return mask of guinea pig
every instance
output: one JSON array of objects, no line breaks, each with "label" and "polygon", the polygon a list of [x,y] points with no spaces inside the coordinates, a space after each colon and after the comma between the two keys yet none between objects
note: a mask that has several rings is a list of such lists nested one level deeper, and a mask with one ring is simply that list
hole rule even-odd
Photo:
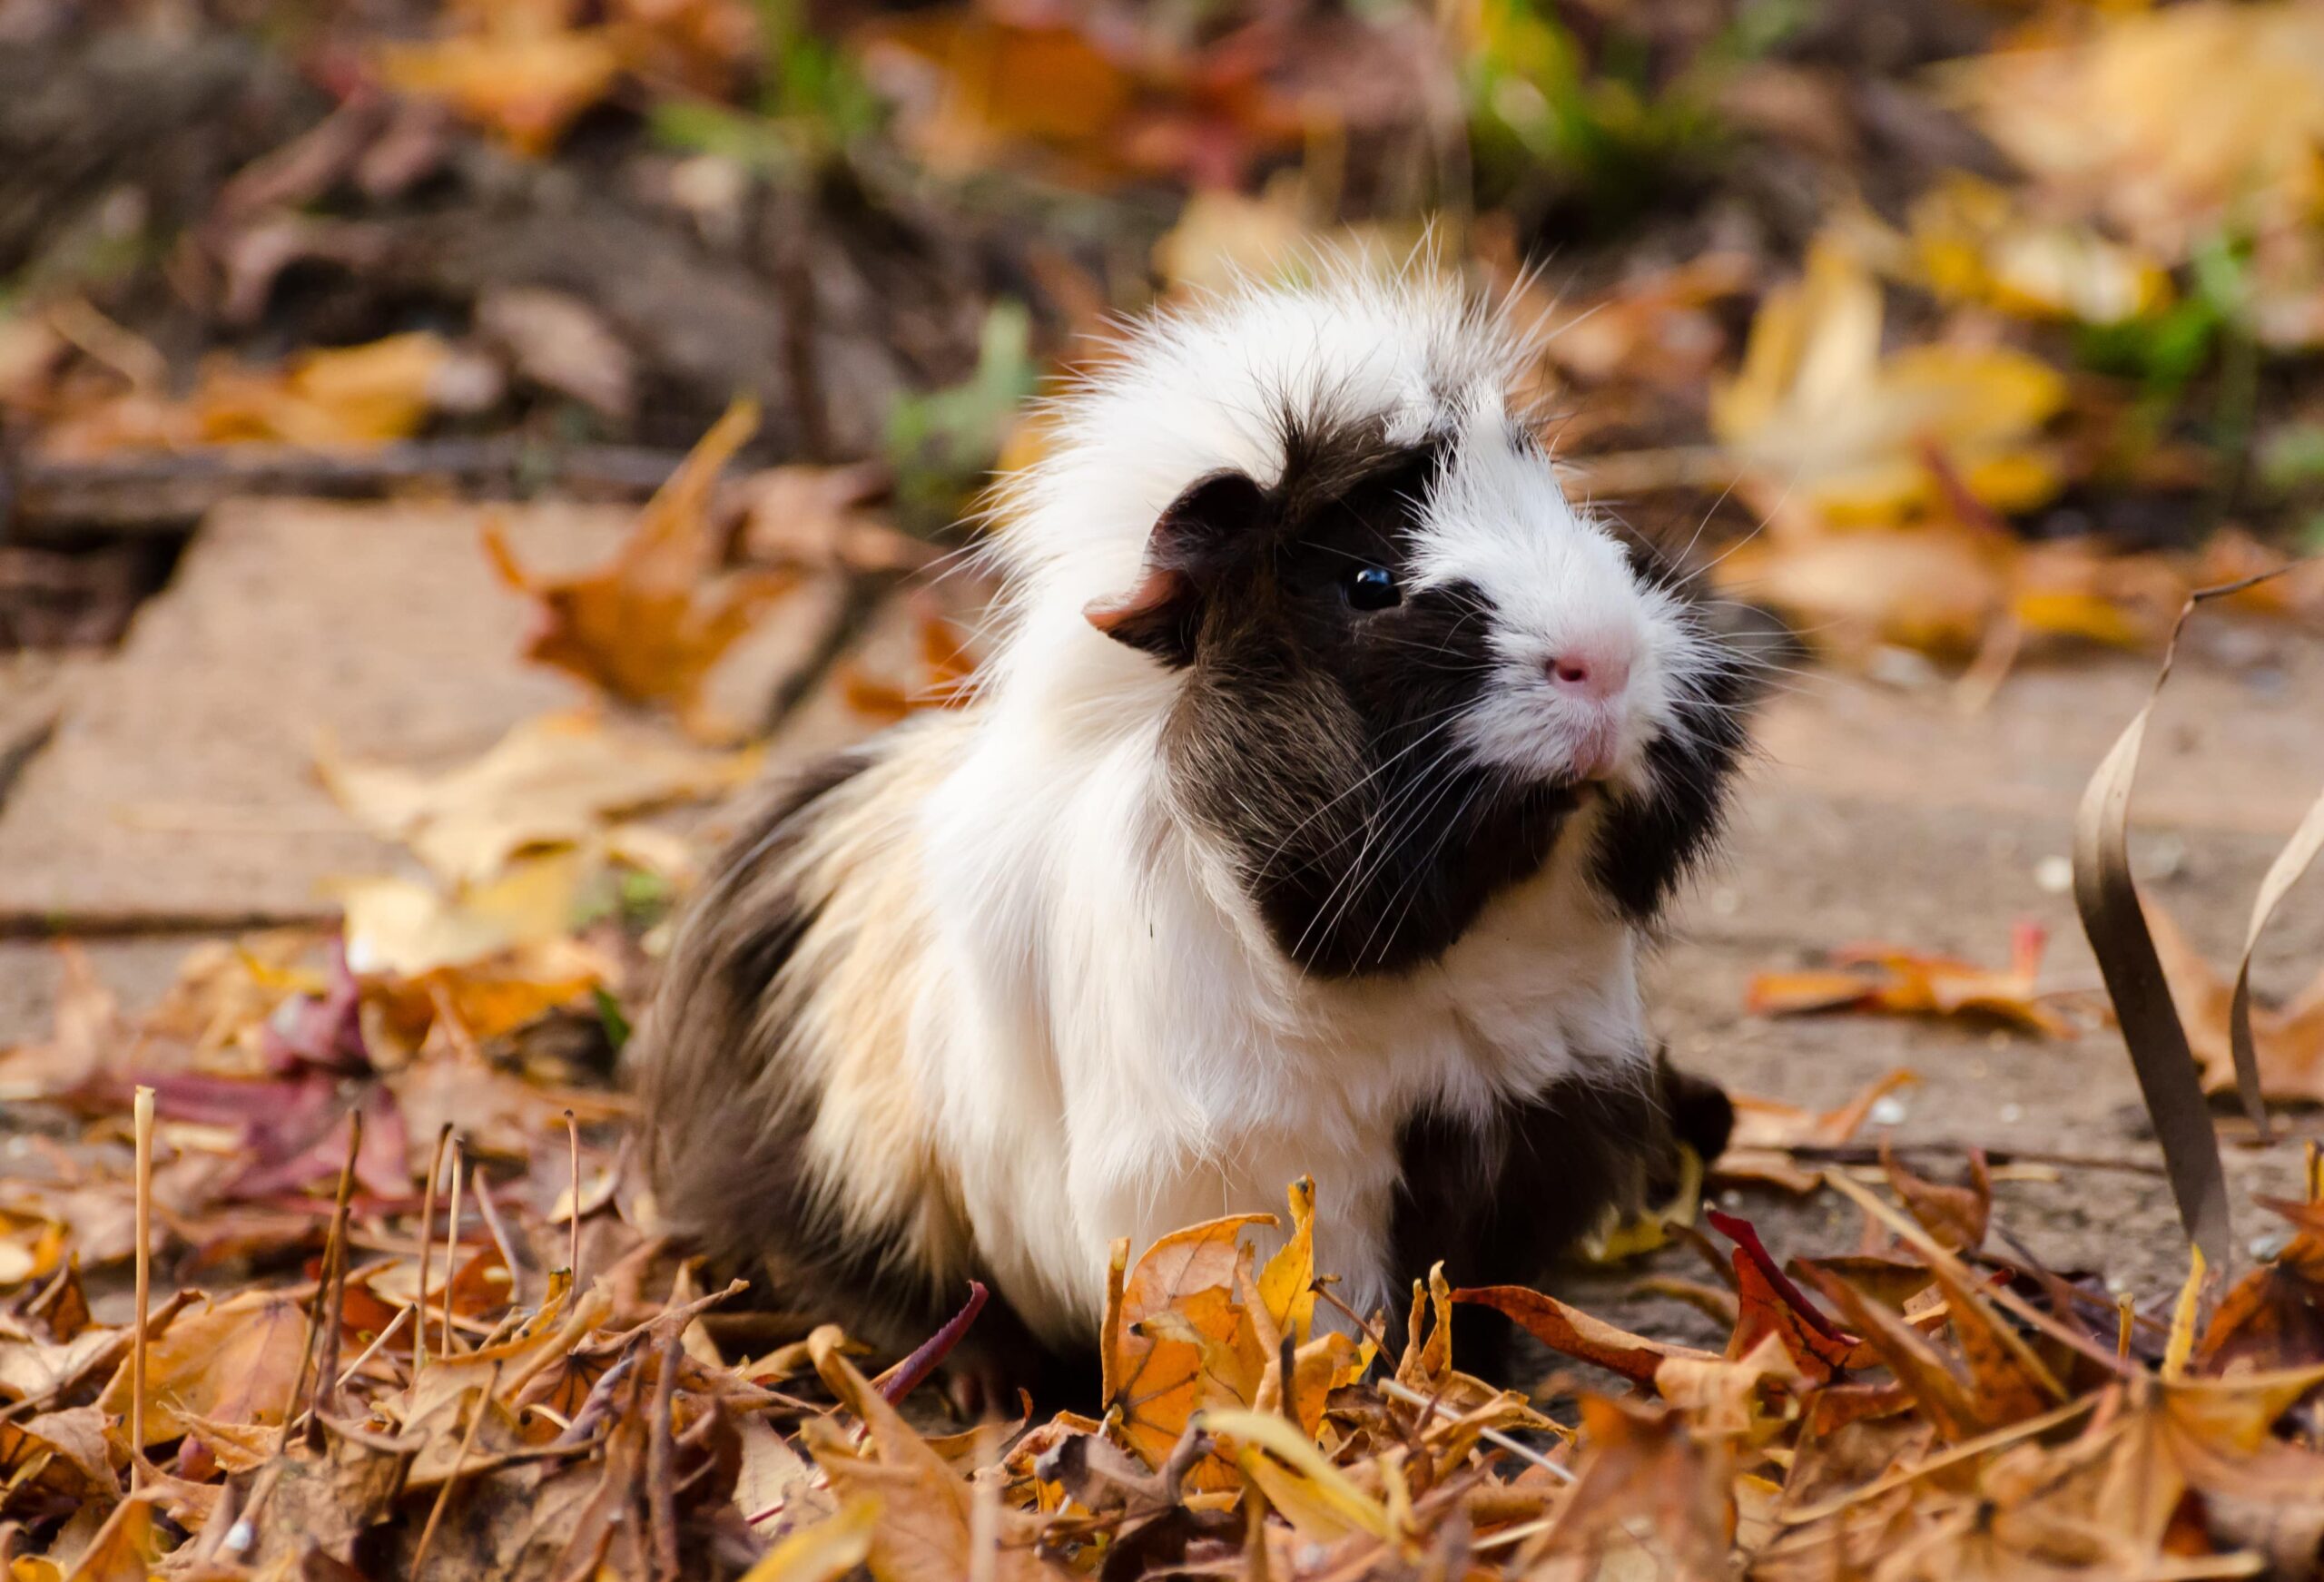
[{"label": "guinea pig", "polygon": [[1712,843],[1745,735],[1753,663],[1709,621],[1677,570],[1570,505],[1517,390],[1529,356],[1506,324],[1440,280],[1339,275],[1310,286],[1240,291],[1143,322],[1109,363],[1057,402],[1050,449],[1000,496],[990,547],[1002,578],[992,659],[966,706],[917,715],[783,787],[732,841],[680,922],[640,1042],[642,1103],[658,1212],[690,1243],[878,1344],[921,1340],[982,1279],[997,1299],[970,1332],[971,1353],[1007,1380],[1089,1378],[1111,1247],[1232,1212],[1279,1209],[1287,1183],[1312,1174],[1319,1204],[1315,1258],[1354,1312],[1400,1311],[1411,1281],[1441,1259],[1456,1284],[1525,1281],[1673,1164],[1676,1130],[1715,1155],[1728,1116],[1718,1090],[1668,1076],[1643,1020],[1637,962],[1672,889]]}]

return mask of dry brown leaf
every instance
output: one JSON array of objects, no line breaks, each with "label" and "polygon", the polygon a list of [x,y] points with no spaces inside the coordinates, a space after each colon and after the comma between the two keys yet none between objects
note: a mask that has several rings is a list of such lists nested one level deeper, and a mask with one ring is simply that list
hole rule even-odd
[{"label": "dry brown leaf", "polygon": [[1455,1301],[1489,1307],[1512,1319],[1552,1351],[1610,1371],[1640,1383],[1652,1382],[1659,1367],[1675,1358],[1706,1363],[1721,1361],[1714,1354],[1630,1333],[1551,1298],[1520,1286],[1462,1289],[1452,1293]]},{"label": "dry brown leaf", "polygon": [[620,75],[624,60],[611,28],[577,28],[540,25],[523,6],[507,7],[508,22],[425,44],[389,45],[379,52],[381,74],[393,88],[446,104],[464,119],[492,131],[517,153],[538,157],[550,151],[576,117],[609,94]]},{"label": "dry brown leaf", "polygon": [[857,1454],[838,1431],[810,1431],[808,1444],[843,1501],[875,1503],[879,1516],[870,1536],[868,1567],[878,1582],[953,1582],[961,1577],[980,1576],[1005,1582],[1045,1577],[1048,1572],[1028,1544],[1009,1538],[1024,1519],[1018,1512],[996,1506],[990,1513],[990,1537],[979,1544],[975,1487],[960,1478],[845,1359],[840,1331],[825,1327],[810,1339],[817,1369],[834,1396],[866,1425],[871,1454]]},{"label": "dry brown leaf", "polygon": [[1846,1104],[1824,1113],[1745,1095],[1730,1095],[1736,1118],[1728,1148],[1712,1165],[1711,1174],[1719,1180],[1764,1182],[1803,1194],[1820,1184],[1820,1167],[1804,1168],[1791,1157],[1791,1150],[1804,1146],[1836,1147],[1850,1141],[1883,1097],[1920,1079],[1912,1072],[1899,1067],[1882,1076]]},{"label": "dry brown leaf", "polygon": [[1931,1182],[1909,1171],[1896,1160],[1884,1138],[1880,1158],[1892,1189],[1932,1238],[1950,1252],[1974,1252],[1984,1244],[1992,1208],[1992,1181],[1983,1149],[1971,1152],[1966,1183],[1957,1185]]},{"label": "dry brown leaf", "polygon": [[485,529],[485,545],[504,582],[538,602],[541,624],[526,649],[528,657],[573,673],[625,703],[671,705],[691,724],[708,673],[772,604],[797,585],[793,573],[722,572],[710,521],[713,496],[726,464],[758,428],[756,405],[738,400],[709,432],[644,510],[624,543],[604,566],[576,576],[540,579],[525,571],[496,526]]},{"label": "dry brown leaf", "polygon": [[2012,966],[1999,972],[1957,958],[1879,944],[1853,945],[1830,953],[1840,968],[1869,970],[1755,974],[1747,995],[1747,1009],[1755,1015],[1777,1016],[1816,1011],[1860,1010],[1901,1015],[1973,1015],[1995,1017],[2051,1037],[2071,1037],[2073,1026],[2041,1001],[2037,982],[2047,934],[2037,925],[2021,922],[2013,932]]},{"label": "dry brown leaf", "polygon": [[756,564],[818,571],[840,570],[870,575],[895,575],[921,569],[938,558],[933,546],[891,526],[873,506],[889,493],[890,480],[883,467],[861,465],[844,467],[794,466],[774,467],[749,475],[735,486],[744,514],[739,541],[744,557]]},{"label": "dry brown leaf", "polygon": [[[168,1331],[146,1349],[145,1444],[149,1446],[180,1437],[202,1419],[232,1425],[279,1424],[287,1417],[308,1325],[301,1302],[277,1293],[251,1290],[176,1319]],[[131,1371],[124,1361],[100,1399],[101,1407],[127,1423]]]},{"label": "dry brown leaf", "polygon": [[2296,1233],[2277,1255],[2242,1278],[2222,1297],[2191,1357],[2191,1366],[2198,1371],[2222,1375],[2237,1369],[2267,1371],[2303,1368],[2324,1362],[2324,1204],[2262,1200],[2265,1205],[2291,1222]]},{"label": "dry brown leaf", "polygon": [[64,1576],[65,1582],[146,1582],[154,1565],[169,1548],[167,1534],[156,1519],[156,1498],[138,1495],[115,1507],[91,1544]]},{"label": "dry brown leaf", "polygon": [[409,437],[440,408],[478,406],[492,393],[481,386],[490,372],[434,334],[413,331],[362,345],[302,351],[279,368],[256,368],[222,359],[208,361],[193,391],[181,400],[134,388],[63,417],[43,429],[42,454],[61,461],[91,459],[126,450],[270,443],[321,450],[364,448]]},{"label": "dry brown leaf", "polygon": [[56,948],[59,973],[49,1039],[43,1044],[16,1046],[0,1053],[0,1102],[59,1096],[91,1084],[104,1071],[107,1055],[126,1046],[128,1036],[116,997],[98,975],[87,953],[74,942],[60,941]]}]

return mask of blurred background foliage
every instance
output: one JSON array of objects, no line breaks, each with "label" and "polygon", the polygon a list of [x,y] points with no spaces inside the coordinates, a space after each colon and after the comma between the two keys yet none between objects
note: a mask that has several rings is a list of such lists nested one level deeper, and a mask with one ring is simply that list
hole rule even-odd
[{"label": "blurred background foliage", "polygon": [[[962,0],[916,5],[857,0],[0,0],[0,386],[10,480],[0,643],[101,643],[167,570],[166,532],[227,486],[330,492],[640,493],[740,394],[763,413],[746,461],[880,467],[904,528],[943,537],[993,472],[1039,454],[1027,395],[1107,353],[1119,315],[1162,299],[1350,256],[1461,270],[1542,337],[1536,394],[1579,490],[1640,531],[1699,548],[1737,543],[1719,576],[1837,654],[1901,647],[1994,664],[2032,640],[2152,644],[2190,583],[2324,546],[2323,5],[2091,0]],[[2318,590],[2291,578],[2267,597],[2312,614]]]}]

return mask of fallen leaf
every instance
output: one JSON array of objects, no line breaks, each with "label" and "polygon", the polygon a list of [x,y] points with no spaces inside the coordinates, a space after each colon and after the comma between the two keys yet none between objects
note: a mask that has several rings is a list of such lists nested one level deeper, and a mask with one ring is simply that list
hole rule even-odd
[{"label": "fallen leaf", "polygon": [[959,1477],[843,1356],[838,1331],[825,1327],[810,1339],[817,1370],[836,1398],[867,1426],[870,1455],[856,1454],[837,1431],[811,1431],[807,1442],[843,1501],[875,1501],[879,1516],[869,1538],[869,1569],[883,1582],[939,1582],[978,1574],[1003,1582],[1044,1576],[1047,1571],[1028,1545],[1007,1542],[1007,1532],[1023,1518],[1005,1508],[993,1510],[990,1536],[979,1544],[972,1486]]},{"label": "fallen leaf", "polygon": [[1885,1074],[1846,1104],[1831,1111],[1818,1112],[1741,1094],[1729,1096],[1736,1115],[1728,1146],[1712,1166],[1713,1176],[1722,1180],[1761,1181],[1803,1194],[1821,1184],[1821,1167],[1804,1168],[1791,1157],[1791,1151],[1804,1146],[1836,1147],[1850,1142],[1882,1098],[1919,1080],[1915,1073],[1900,1068]]},{"label": "fallen leaf", "polygon": [[843,467],[794,466],[775,467],[748,475],[734,488],[743,514],[739,540],[744,557],[756,564],[816,571],[840,570],[870,575],[896,575],[925,568],[938,557],[933,546],[894,527],[873,506],[889,494],[892,484],[884,468],[868,464]]},{"label": "fallen leaf", "polygon": [[2244,1276],[2223,1296],[2190,1359],[2196,1372],[2224,1375],[2236,1369],[2277,1370],[2306,1368],[2324,1361],[2324,1204],[2263,1200],[2264,1204],[2293,1223],[2295,1234],[2275,1256]]},{"label": "fallen leaf", "polygon": [[876,1498],[865,1497],[850,1501],[831,1516],[790,1533],[742,1576],[742,1582],[835,1582],[869,1560],[881,1508]]},{"label": "fallen leaf", "polygon": [[2090,11],[2087,28],[2045,45],[1998,50],[1951,66],[1951,88],[1988,134],[2055,198],[2100,216],[2172,263],[2231,215],[2267,231],[2305,224],[2324,198],[2324,177],[2313,157],[2324,120],[2324,18],[2302,4],[2234,5],[2201,0],[2155,10]]},{"label": "fallen leaf", "polygon": [[1815,1011],[1859,1010],[1897,1015],[1942,1016],[1973,1015],[1998,1018],[2050,1037],[2072,1037],[2073,1027],[2042,1001],[2037,981],[2047,935],[2038,925],[2021,922],[2014,931],[2011,967],[1999,972],[1957,958],[1887,945],[1856,945],[1831,952],[1833,960],[1850,971],[1756,974],[1747,994],[1747,1009],[1755,1015],[1777,1016]]},{"label": "fallen leaf", "polygon": [[492,289],[478,298],[473,313],[478,332],[507,355],[518,374],[550,390],[574,398],[611,421],[626,422],[633,415],[636,401],[636,360],[595,308],[571,294],[537,287],[513,286]]},{"label": "fallen leaf", "polygon": [[1848,248],[1827,237],[1812,247],[1802,282],[1769,292],[1754,321],[1739,375],[1712,391],[1712,430],[1738,459],[1836,521],[1894,521],[1937,504],[1940,493],[1922,457],[1932,447],[1943,453],[1978,500],[2005,511],[2040,504],[2061,486],[2058,472],[2037,441],[2040,429],[2065,403],[2063,381],[2046,363],[2014,350],[1927,345],[1882,354],[1880,287]]},{"label": "fallen leaf", "polygon": [[65,1582],[146,1582],[153,1566],[168,1549],[167,1538],[156,1519],[155,1500],[149,1497],[133,1497],[113,1508],[88,1548],[64,1575]]},{"label": "fallen leaf", "polygon": [[60,941],[56,948],[59,978],[52,1013],[52,1032],[45,1043],[16,1046],[0,1053],[0,1102],[64,1096],[95,1084],[105,1070],[108,1054],[127,1046],[128,1035],[115,996],[99,976],[85,950],[71,941]]},{"label": "fallen leaf", "polygon": [[123,450],[170,449],[262,443],[325,450],[367,448],[411,437],[439,409],[487,404],[492,392],[478,383],[491,371],[432,333],[415,331],[361,345],[303,351],[276,368],[255,368],[217,358],[206,363],[192,392],[178,400],[134,388],[50,423],[41,436],[41,453],[58,461],[89,460]]},{"label": "fallen leaf", "polygon": [[757,753],[706,751],[590,710],[541,714],[514,726],[480,757],[438,774],[344,759],[328,741],[316,752],[317,771],[333,796],[358,821],[384,839],[406,843],[435,874],[450,885],[477,884],[500,876],[517,855],[580,844],[604,833],[615,817],[723,794],[749,781],[760,766]]},{"label": "fallen leaf", "polygon": [[485,529],[485,545],[505,583],[538,603],[539,626],[525,650],[529,658],[568,672],[626,703],[671,704],[691,722],[708,673],[771,604],[797,585],[797,575],[787,572],[721,572],[709,519],[713,496],[726,464],[758,428],[756,406],[742,400],[729,409],[641,513],[636,524],[607,564],[576,577],[537,578],[523,568],[496,526]]},{"label": "fallen leaf", "polygon": [[1651,1382],[1661,1364],[1675,1358],[1703,1361],[1719,1361],[1713,1353],[1630,1333],[1543,1294],[1513,1285],[1456,1290],[1453,1300],[1488,1307],[1511,1318],[1553,1351],[1611,1371],[1641,1384]]},{"label": "fallen leaf", "polygon": [[2172,293],[2169,276],[2155,260],[2079,224],[2034,219],[2022,212],[2006,189],[1955,171],[1915,201],[1910,213],[1911,238],[1922,276],[1937,293],[1949,298],[1986,302],[2015,314],[2107,324],[2151,314],[2168,305]]},{"label": "fallen leaf", "polygon": [[[279,1425],[288,1415],[307,1328],[302,1303],[278,1293],[251,1290],[179,1318],[146,1350],[145,1446],[162,1443],[186,1433],[197,1419],[231,1424]],[[124,1360],[98,1402],[125,1425],[129,1411],[130,1368]]]},{"label": "fallen leaf", "polygon": [[579,919],[584,899],[607,870],[603,861],[588,853],[566,850],[517,860],[498,877],[452,894],[436,884],[392,876],[334,881],[326,888],[339,903],[350,961],[364,975],[389,973],[416,978],[563,944]]},{"label": "fallen leaf", "polygon": [[1974,1252],[1984,1244],[1992,1210],[1992,1181],[1983,1149],[1971,1151],[1966,1183],[1955,1186],[1929,1181],[1907,1170],[1896,1158],[1884,1139],[1881,1162],[1892,1189],[1932,1238],[1950,1252]]},{"label": "fallen leaf", "polygon": [[612,92],[624,62],[610,28],[575,28],[534,25],[526,7],[513,6],[507,13],[511,21],[421,44],[388,45],[379,51],[379,70],[391,87],[443,103],[464,119],[490,130],[518,153],[538,158],[553,148],[574,120]]}]

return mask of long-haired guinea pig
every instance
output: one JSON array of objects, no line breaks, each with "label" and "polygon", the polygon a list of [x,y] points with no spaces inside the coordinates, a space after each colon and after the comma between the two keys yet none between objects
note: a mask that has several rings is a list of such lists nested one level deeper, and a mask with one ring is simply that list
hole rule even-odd
[{"label": "long-haired guinea pig", "polygon": [[[1312,1174],[1319,1204],[1316,1259],[1353,1310],[1400,1312],[1411,1280],[1441,1259],[1456,1283],[1525,1281],[1675,1160],[1674,1132],[1716,1153],[1728,1117],[1718,1090],[1669,1076],[1643,1023],[1640,947],[1675,884],[1712,840],[1744,734],[1751,663],[1713,630],[1675,572],[1570,505],[1512,389],[1526,360],[1512,335],[1449,284],[1340,278],[1309,288],[1247,291],[1145,323],[1117,359],[1059,403],[1052,448],[1004,497],[992,544],[1005,583],[994,658],[968,706],[918,715],[785,787],[733,841],[680,925],[641,1045],[643,1103],[660,1212],[694,1245],[879,1344],[923,1339],[981,1278],[997,1299],[970,1332],[977,1364],[1027,1383],[1093,1354],[1111,1247],[1230,1212],[1279,1208],[1287,1183]],[[1462,1341],[1464,1366],[1494,1369],[1482,1337]]]}]

